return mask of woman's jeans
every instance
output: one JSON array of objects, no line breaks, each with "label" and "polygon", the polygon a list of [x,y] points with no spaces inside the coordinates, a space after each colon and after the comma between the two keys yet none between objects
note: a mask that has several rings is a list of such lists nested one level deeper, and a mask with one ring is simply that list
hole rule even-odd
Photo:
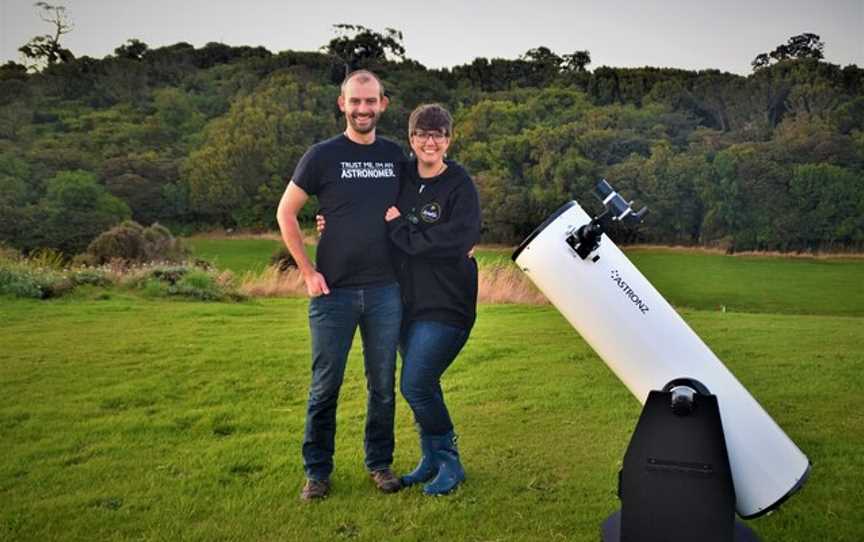
[{"label": "woman's jeans", "polygon": [[308,478],[318,480],[328,479],[333,469],[337,403],[349,353],[357,326],[361,332],[367,384],[367,413],[364,444],[367,468],[371,471],[387,468],[392,464],[394,445],[395,383],[395,360],[400,331],[402,306],[399,285],[395,283],[386,286],[358,288],[332,288],[330,294],[310,299],[309,314],[312,349],[312,380],[309,393],[303,449],[304,467]]},{"label": "woman's jeans", "polygon": [[401,392],[409,404],[422,435],[431,436],[445,434],[453,430],[453,425],[446,406],[440,384],[440,378],[466,343],[470,330],[434,321],[413,321],[403,333],[400,349],[403,360],[400,385]]}]

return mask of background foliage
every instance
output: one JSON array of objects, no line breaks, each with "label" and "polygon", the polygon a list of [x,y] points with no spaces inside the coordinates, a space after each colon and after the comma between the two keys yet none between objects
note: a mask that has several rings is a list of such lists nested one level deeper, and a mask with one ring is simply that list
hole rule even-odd
[{"label": "background foliage", "polygon": [[599,178],[607,176],[622,193],[653,210],[642,227],[614,232],[618,240],[722,247],[728,250],[861,250],[864,232],[864,70],[854,65],[841,67],[823,61],[818,36],[805,33],[754,60],[754,73],[747,77],[711,70],[696,72],[671,69],[598,67],[590,72],[590,52],[580,51],[560,55],[540,45],[516,59],[476,59],[468,65],[432,70],[409,58],[397,29],[381,33],[358,25],[336,25],[338,36],[318,52],[280,52],[210,43],[200,49],[184,43],[154,49],[132,39],[104,59],[76,58],[57,41],[54,56],[35,57],[32,68],[11,62],[0,68],[0,240],[26,251],[50,246],[71,254],[81,251],[99,233],[129,217],[146,226],[157,221],[180,233],[218,227],[271,229],[277,201],[300,156],[310,144],[338,132],[344,125],[334,101],[346,70],[367,66],[381,74],[393,104],[381,121],[381,133],[403,143],[408,112],[421,102],[440,101],[456,113],[456,136],[450,156],[466,164],[481,192],[487,242],[516,243],[559,205],[574,197],[591,207],[590,189]]}]

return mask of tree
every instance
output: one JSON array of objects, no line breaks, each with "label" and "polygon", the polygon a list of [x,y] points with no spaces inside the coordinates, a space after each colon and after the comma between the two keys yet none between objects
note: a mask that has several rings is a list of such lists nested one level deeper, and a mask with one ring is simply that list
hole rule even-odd
[{"label": "tree", "polygon": [[623,103],[621,95],[620,82],[618,70],[606,66],[602,66],[594,70],[592,79],[589,88],[589,92],[592,96],[597,104],[604,105],[614,103]]},{"label": "tree", "polygon": [[178,88],[169,87],[153,91],[153,100],[156,111],[154,116],[160,132],[171,140],[179,140],[185,136],[190,136],[200,131],[205,122],[203,115],[196,109],[192,99],[189,94]]},{"label": "tree", "polygon": [[591,62],[590,52],[586,49],[581,51],[576,51],[571,54],[566,54],[562,56],[564,70],[570,72],[583,72],[587,71],[587,67]]},{"label": "tree", "polygon": [[552,81],[559,73],[563,65],[563,59],[546,47],[542,46],[530,49],[519,58],[529,64],[529,84],[532,86],[539,86],[544,85]]},{"label": "tree", "polygon": [[274,226],[276,205],[285,185],[285,181],[308,146],[338,131],[337,119],[331,114],[336,98],[336,89],[298,81],[290,75],[279,74],[264,83],[253,93],[235,101],[228,114],[213,121],[205,128],[206,139],[202,146],[191,153],[183,168],[183,179],[189,183],[191,204],[194,210],[221,222],[226,226],[240,225],[245,227]]},{"label": "tree", "polygon": [[61,5],[54,5],[41,1],[33,4],[40,11],[39,16],[43,21],[52,25],[54,29],[53,33],[34,37],[26,44],[18,49],[31,63],[30,68],[37,72],[40,68],[58,63],[71,61],[75,58],[72,52],[61,45],[60,40],[62,36],[72,31],[73,25],[66,13],[66,8]]},{"label": "tree", "polygon": [[162,185],[152,182],[148,179],[134,173],[126,173],[107,180],[105,186],[112,195],[121,199],[130,207],[133,219],[144,223],[152,223],[159,218],[160,208],[162,201]]},{"label": "tree", "polygon": [[842,134],[847,135],[856,130],[860,132],[864,132],[864,96],[858,96],[845,103],[832,112],[832,119],[837,129]]},{"label": "tree", "polygon": [[645,228],[654,241],[693,244],[698,242],[703,218],[702,202],[698,193],[703,185],[709,169],[704,157],[697,153],[675,153],[667,142],[660,142],[652,148],[651,157],[642,164],[641,172],[644,177],[642,185],[645,196],[642,200],[651,210]]},{"label": "tree", "polygon": [[337,57],[343,66],[345,74],[360,68],[370,68],[387,60],[389,55],[403,61],[405,57],[405,51],[402,32],[392,28],[386,28],[383,34],[374,31],[362,25],[337,24],[333,26],[339,36],[333,39],[322,49],[329,54]]},{"label": "tree", "polygon": [[858,160],[853,141],[848,137],[837,133],[828,121],[817,116],[800,113],[783,120],[773,131],[773,139],[768,149],[778,162],[787,164],[828,163],[842,166],[855,164]]},{"label": "tree", "polygon": [[27,67],[10,60],[5,64],[0,67],[0,81],[11,80],[25,80],[27,77]]},{"label": "tree", "polygon": [[23,160],[11,154],[5,153],[0,153],[0,205],[15,206],[20,206],[27,203],[28,196],[28,184],[31,174],[31,169],[29,164]]},{"label": "tree", "polygon": [[100,181],[111,194],[121,199],[130,206],[133,220],[143,223],[150,223],[176,217],[174,211],[174,198],[166,197],[166,190],[170,191],[179,176],[179,160],[173,160],[158,156],[154,151],[136,155],[124,154],[103,161],[99,173]]},{"label": "tree", "polygon": [[[0,139],[7,139],[13,141],[19,140],[19,132],[24,128],[29,127],[33,120],[33,110],[27,103],[22,100],[8,105],[0,105]],[[0,91],[4,90],[0,85]]]},{"label": "tree", "polygon": [[731,252],[746,250],[787,250],[793,247],[795,232],[795,215],[792,210],[789,194],[789,180],[792,172],[786,164],[773,160],[764,144],[751,144],[733,145],[717,154],[707,174],[702,193],[705,211],[702,229],[702,241],[708,243],[715,242],[725,246]]},{"label": "tree", "polygon": [[117,57],[132,60],[141,60],[149,48],[147,44],[137,39],[129,39],[126,43],[114,49],[114,52]]},{"label": "tree", "polygon": [[824,44],[821,40],[819,35],[811,33],[805,33],[788,38],[787,44],[781,44],[769,53],[758,54],[751,64],[754,71],[765,67],[773,63],[779,62],[792,59],[804,59],[808,58],[820,60],[824,58],[823,52]]},{"label": "tree", "polygon": [[826,248],[830,250],[838,246],[848,246],[853,243],[860,244],[864,239],[864,175],[829,164],[813,163],[796,167],[790,183],[790,194],[793,202],[797,227],[797,236],[800,243],[799,247],[813,250]]},{"label": "tree", "polygon": [[130,209],[124,202],[109,194],[97,181],[95,175],[88,171],[62,171],[48,181],[48,188],[46,196],[40,203],[40,218],[39,222],[40,246],[56,248],[67,254],[75,254],[84,250],[93,238],[112,226],[130,217]]}]

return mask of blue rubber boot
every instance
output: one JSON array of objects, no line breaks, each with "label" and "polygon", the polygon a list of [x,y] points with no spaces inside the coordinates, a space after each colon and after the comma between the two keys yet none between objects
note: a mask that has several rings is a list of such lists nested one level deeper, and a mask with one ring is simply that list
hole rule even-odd
[{"label": "blue rubber boot", "polygon": [[430,480],[436,475],[438,470],[433,461],[429,437],[424,437],[421,433],[420,438],[420,444],[422,456],[418,464],[415,469],[401,478],[402,485],[406,487],[420,483],[424,483]]},{"label": "blue rubber boot", "polygon": [[444,495],[454,490],[465,478],[465,471],[460,461],[456,441],[456,436],[452,431],[444,435],[429,437],[431,448],[431,456],[438,471],[433,480],[424,486],[424,493],[431,495]]}]

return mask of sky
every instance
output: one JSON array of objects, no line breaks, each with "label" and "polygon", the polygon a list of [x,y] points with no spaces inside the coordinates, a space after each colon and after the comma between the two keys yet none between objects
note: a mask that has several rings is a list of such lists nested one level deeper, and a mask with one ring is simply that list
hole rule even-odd
[{"label": "sky", "polygon": [[[826,60],[838,65],[856,64],[864,68],[864,0],[689,0],[462,0],[305,1],[279,0],[47,0],[65,6],[75,28],[61,42],[77,56],[104,57],[131,38],[136,38],[155,48],[184,41],[198,47],[214,41],[232,45],[264,46],[273,53],[286,50],[315,51],[335,36],[332,25],[339,23],[359,24],[380,32],[389,27],[403,31],[407,56],[432,69],[469,63],[476,57],[515,59],[533,47],[545,46],[561,56],[579,50],[591,51],[591,70],[602,65],[617,67],[669,67],[693,70],[716,69],[745,75],[751,72],[750,62],[760,53],[769,52],[792,36],[810,31],[821,36]],[[0,64],[10,60],[23,61],[17,49],[32,37],[51,32],[51,26],[39,19],[33,0],[0,0]]]}]

